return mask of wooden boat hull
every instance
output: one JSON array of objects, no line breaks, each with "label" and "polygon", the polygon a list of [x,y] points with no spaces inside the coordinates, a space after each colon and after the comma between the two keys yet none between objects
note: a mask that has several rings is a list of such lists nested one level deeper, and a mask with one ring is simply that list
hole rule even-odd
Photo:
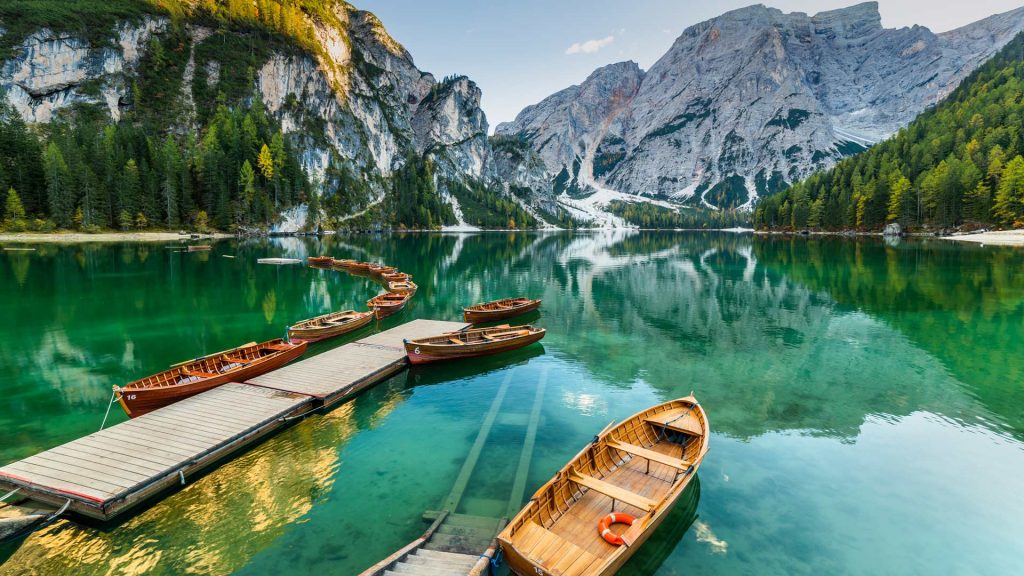
[{"label": "wooden boat hull", "polygon": [[475,324],[496,321],[515,317],[538,309],[541,304],[541,300],[536,300],[528,300],[522,304],[507,308],[491,310],[482,310],[475,307],[464,308],[464,321]]},{"label": "wooden boat hull", "polygon": [[407,293],[411,295],[416,293],[418,286],[412,282],[405,282],[396,281],[388,283],[387,287],[390,292],[397,293]]},{"label": "wooden boat hull", "polygon": [[116,387],[118,400],[128,416],[134,418],[163,407],[230,382],[243,382],[279,368],[304,354],[307,346],[305,342],[300,342],[290,349],[230,371],[209,378],[205,378],[184,384],[140,388]]},{"label": "wooden boat hull", "polygon": [[310,266],[322,267],[331,266],[334,260],[331,256],[320,256],[318,257],[308,257],[307,261]]},{"label": "wooden boat hull", "polygon": [[[708,449],[709,428],[706,415],[694,398],[687,397],[654,406],[601,433],[539,490],[498,536],[505,561],[513,573],[523,576],[610,576],[618,571],[663,522],[693,479]],[[616,546],[603,541],[595,522],[612,510],[637,516],[632,527],[616,526],[614,531],[625,539],[628,545]],[[671,452],[671,446],[682,447],[679,453]]]},{"label": "wooden boat hull", "polygon": [[383,301],[379,300],[380,296],[371,299],[367,301],[367,307],[374,311],[376,318],[379,320],[394,314],[402,310],[406,305],[411,297],[411,294],[403,294],[404,298],[400,300]]},{"label": "wooden boat hull", "polygon": [[[456,346],[444,345],[434,345],[417,340],[413,341],[406,341],[404,344],[409,362],[415,365],[492,355],[519,349],[539,341],[547,334],[542,328],[521,337],[493,342],[470,343]],[[451,336],[456,337],[461,333],[455,332]]]},{"label": "wooden boat hull", "polygon": [[293,326],[288,330],[289,342],[315,342],[339,336],[354,331],[367,325],[374,319],[374,313],[365,313],[357,318],[344,323],[340,325],[331,326],[311,327]]},{"label": "wooden boat hull", "polygon": [[393,273],[389,273],[381,274],[381,278],[386,281],[390,282],[399,281],[412,281],[412,275],[407,273],[399,272],[395,272]]},{"label": "wooden boat hull", "polygon": [[367,268],[369,272],[374,275],[380,276],[384,274],[391,274],[396,272],[397,268],[392,267],[388,266],[378,266],[372,265]]}]

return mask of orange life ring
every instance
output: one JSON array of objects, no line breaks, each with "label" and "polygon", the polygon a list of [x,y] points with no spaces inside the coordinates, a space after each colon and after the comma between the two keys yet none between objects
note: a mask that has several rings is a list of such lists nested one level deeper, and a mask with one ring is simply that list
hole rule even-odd
[{"label": "orange life ring", "polygon": [[610,513],[598,522],[598,530],[602,537],[609,543],[618,546],[626,544],[621,536],[610,530],[610,525],[617,523],[621,523],[631,525],[635,522],[636,518],[630,515],[622,513]]}]

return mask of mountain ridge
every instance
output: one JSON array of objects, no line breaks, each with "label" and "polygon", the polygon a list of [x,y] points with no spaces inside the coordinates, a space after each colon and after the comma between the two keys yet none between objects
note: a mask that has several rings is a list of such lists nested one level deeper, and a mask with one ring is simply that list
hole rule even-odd
[{"label": "mountain ridge", "polygon": [[[575,110],[597,108],[612,97],[605,87],[616,84],[613,78],[595,79],[601,67],[585,81],[525,108],[513,121],[497,125],[496,133],[526,139],[544,160],[551,175],[583,188],[608,189],[629,198],[664,198],[698,206],[750,208],[756,200],[891,135],[921,111],[945,97],[966,75],[1024,27],[1024,8],[997,15],[939,35],[921,26],[883,29],[877,3],[869,2],[809,16],[754,4],[688,27],[648,70],[629,73],[643,77],[628,106],[604,127],[588,118],[579,118]],[[600,173],[580,174],[586,156],[593,155]],[[583,93],[591,100],[571,97]]]},{"label": "mountain ridge", "polygon": [[[144,114],[161,120],[148,126],[153,136],[171,134],[184,146],[187,132],[201,131],[221,98],[230,107],[249,107],[257,97],[298,152],[301,164],[323,193],[307,222],[309,197],[298,198],[295,206],[276,206],[281,214],[274,228],[282,232],[315,227],[321,224],[363,226],[375,223],[395,226],[460,225],[458,199],[448,188],[452,184],[486,189],[488,195],[517,204],[505,182],[533,176],[503,161],[509,175],[499,173],[488,142],[488,123],[480,106],[481,90],[464,76],[440,80],[416,67],[411,53],[390,36],[377,16],[339,0],[329,2],[261,0],[255,3],[130,0],[111,0],[110,6],[19,1],[0,8],[0,41],[10,53],[0,63],[0,88],[21,119],[30,124],[75,123],[80,110],[104,114],[115,124],[128,118],[137,123]],[[428,196],[436,195],[453,208],[423,216],[399,204],[396,179],[410,159],[431,164]],[[148,93],[143,63],[155,50],[176,64],[163,71],[170,79]],[[524,214],[521,207],[493,218],[503,223]],[[155,109],[154,93],[164,98],[165,110]],[[148,220],[178,220],[154,212]],[[209,213],[218,209],[210,203],[199,203]],[[398,214],[411,214],[415,221],[400,221]],[[237,198],[242,192],[232,184],[231,196]],[[74,22],[89,22],[83,30]]]}]

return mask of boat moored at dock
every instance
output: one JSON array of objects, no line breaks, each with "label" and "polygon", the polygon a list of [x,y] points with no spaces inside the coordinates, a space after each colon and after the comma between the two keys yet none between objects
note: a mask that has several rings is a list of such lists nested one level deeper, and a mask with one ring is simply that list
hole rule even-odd
[{"label": "boat moored at dock", "polygon": [[418,285],[410,281],[392,281],[387,284],[388,291],[394,293],[402,293],[415,294],[418,288]]},{"label": "boat moored at dock", "polygon": [[307,263],[311,266],[322,267],[331,266],[334,261],[333,257],[329,256],[311,256],[307,258]]},{"label": "boat moored at dock", "polygon": [[114,386],[115,396],[127,414],[133,418],[232,381],[241,382],[278,368],[302,355],[306,349],[306,342],[288,343],[280,338],[261,343],[251,343],[235,348],[191,360],[154,375],[120,386]]},{"label": "boat moored at dock", "polygon": [[464,321],[472,323],[481,323],[502,320],[521,315],[538,309],[542,300],[523,297],[514,298],[508,298],[477,304],[463,309]]},{"label": "boat moored at dock", "polygon": [[314,342],[342,335],[351,332],[369,324],[374,318],[373,312],[359,312],[352,310],[340,311],[319,316],[291,325],[288,330],[289,342]]},{"label": "boat moored at dock", "polygon": [[377,318],[381,319],[396,313],[405,307],[405,306],[412,297],[412,293],[395,293],[387,292],[374,297],[367,301],[367,306],[375,312]]},{"label": "boat moored at dock", "polygon": [[513,573],[523,576],[609,576],[616,573],[657,528],[695,475],[708,449],[709,425],[705,412],[693,395],[653,406],[634,415],[618,425],[608,427],[537,491],[527,504],[498,536],[504,557]]},{"label": "boat moored at dock", "polygon": [[521,348],[541,340],[546,333],[545,329],[529,325],[517,326],[502,325],[493,327],[470,329],[406,341],[405,348],[411,364],[421,364],[496,354]]},{"label": "boat moored at dock", "polygon": [[375,275],[379,276],[385,274],[389,274],[397,272],[397,268],[381,264],[368,264],[368,271]]},{"label": "boat moored at dock", "polygon": [[390,282],[397,281],[408,281],[412,280],[412,275],[404,272],[397,271],[390,273],[382,273],[381,276],[382,280]]}]

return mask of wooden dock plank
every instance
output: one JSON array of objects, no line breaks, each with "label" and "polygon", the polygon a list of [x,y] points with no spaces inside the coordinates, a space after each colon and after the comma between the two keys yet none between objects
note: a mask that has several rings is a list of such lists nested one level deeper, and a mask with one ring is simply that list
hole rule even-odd
[{"label": "wooden dock plank", "polygon": [[[164,466],[169,462],[175,461],[192,453],[192,452],[181,447],[164,444],[157,444],[135,437],[126,438],[113,441],[109,438],[87,436],[75,442],[74,450],[85,447],[128,456],[134,456],[157,466]],[[67,449],[65,444],[58,448]]]},{"label": "wooden dock plank", "polygon": [[[241,384],[227,384],[175,404],[0,468],[0,483],[26,487],[24,492],[43,501],[65,498],[73,499],[72,509],[94,517],[107,518],[120,511],[141,493],[153,493],[176,481],[178,472],[191,472],[203,461],[231,447],[236,439],[273,426],[283,417],[295,412],[312,401],[310,397]],[[207,409],[211,399],[219,403],[226,401],[247,407],[244,413],[234,413],[230,420],[212,420]]]}]

